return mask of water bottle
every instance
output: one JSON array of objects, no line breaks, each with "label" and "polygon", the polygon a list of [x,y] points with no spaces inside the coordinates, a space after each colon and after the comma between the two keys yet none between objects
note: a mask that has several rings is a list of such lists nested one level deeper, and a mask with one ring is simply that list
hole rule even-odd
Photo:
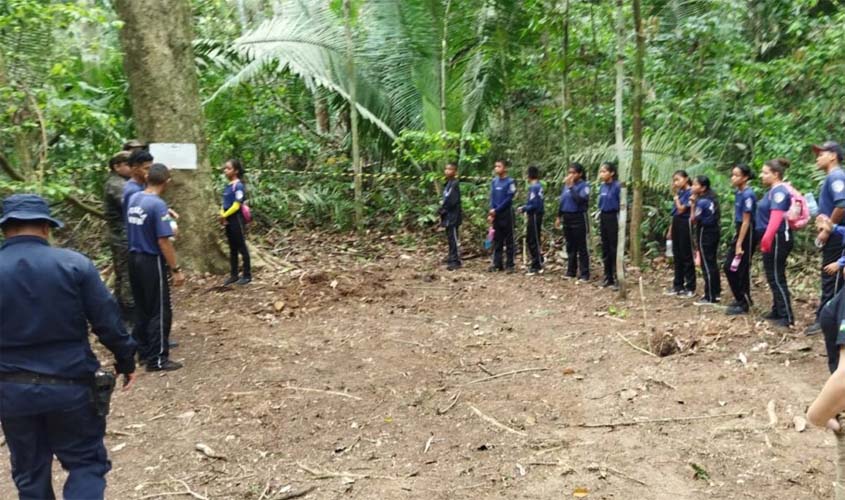
[{"label": "water bottle", "polygon": [[731,272],[735,272],[737,271],[742,259],[742,255],[738,253],[734,258],[731,263],[730,268]]},{"label": "water bottle", "polygon": [[818,205],[813,194],[814,193],[806,193],[804,195],[811,217],[815,217],[818,213]]},{"label": "water bottle", "polygon": [[666,242],[666,247],[665,256],[668,258],[673,258],[673,243],[671,239],[667,239]]},{"label": "water bottle", "polygon": [[495,229],[491,226],[488,231],[487,236],[484,242],[484,248],[488,250],[492,247],[493,241],[495,237]]}]

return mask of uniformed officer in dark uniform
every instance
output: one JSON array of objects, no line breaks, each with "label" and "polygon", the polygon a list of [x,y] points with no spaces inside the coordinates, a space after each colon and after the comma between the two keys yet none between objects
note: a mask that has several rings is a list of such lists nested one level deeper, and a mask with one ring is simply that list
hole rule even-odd
[{"label": "uniformed officer in dark uniform", "polygon": [[128,262],[128,248],[123,203],[123,190],[131,174],[128,161],[130,155],[129,151],[121,151],[112,157],[109,163],[110,171],[104,187],[103,210],[108,232],[108,242],[111,253],[115,279],[114,284],[114,292],[121,310],[121,314],[124,322],[130,323],[134,322],[134,303],[129,279]]},{"label": "uniformed officer in dark uniform", "polygon": [[0,250],[0,419],[10,454],[12,475],[21,499],[55,499],[52,484],[52,456],[56,456],[69,473],[63,491],[64,499],[103,499],[106,484],[105,476],[111,467],[104,444],[105,416],[99,416],[91,402],[94,373],[101,367],[88,342],[89,323],[101,342],[116,356],[116,372],[124,375],[124,389],[134,381],[136,344],[123,326],[116,301],[101,280],[94,264],[80,253],[51,247],[48,242],[51,227],[61,227],[62,223],[51,217],[47,203],[40,196],[24,194],[10,196],[4,200],[0,224],[5,240]]}]

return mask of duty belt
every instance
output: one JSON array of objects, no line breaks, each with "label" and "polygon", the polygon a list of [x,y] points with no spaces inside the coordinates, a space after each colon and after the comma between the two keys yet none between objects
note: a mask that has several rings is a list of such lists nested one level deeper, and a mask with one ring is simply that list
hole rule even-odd
[{"label": "duty belt", "polygon": [[13,372],[11,373],[0,373],[0,382],[5,382],[42,385],[81,385],[90,386],[93,381],[93,376],[86,378],[67,378],[57,377],[31,372]]}]

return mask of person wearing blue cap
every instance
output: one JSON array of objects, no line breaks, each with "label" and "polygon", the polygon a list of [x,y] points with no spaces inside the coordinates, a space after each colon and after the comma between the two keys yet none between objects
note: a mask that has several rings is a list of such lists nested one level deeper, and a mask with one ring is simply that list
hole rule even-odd
[{"label": "person wearing blue cap", "polygon": [[[843,150],[837,142],[828,141],[820,145],[813,145],[812,149],[816,156],[816,167],[825,173],[825,179],[821,187],[819,199],[819,219],[828,219],[833,225],[838,224],[845,220],[845,172],[840,166],[843,159]],[[816,243],[821,249],[821,291],[819,304],[816,313],[815,322],[805,329],[805,334],[812,335],[820,332],[819,316],[825,303],[833,297],[843,285],[843,279],[839,272],[829,272],[827,268],[835,268],[831,264],[835,263],[843,254],[843,245],[840,238],[830,238],[830,233],[822,229],[818,232]]]},{"label": "person wearing blue cap", "polygon": [[171,178],[167,167],[162,164],[152,164],[147,175],[147,186],[144,191],[134,194],[129,200],[127,210],[127,230],[130,258],[130,277],[137,313],[137,319],[132,333],[139,345],[139,357],[146,366],[147,371],[169,371],[180,369],[182,365],[169,359],[172,309],[168,279],[168,271],[172,274],[174,286],[181,286],[185,279],[177,263],[175,249],[170,238],[175,236],[166,204],[160,196],[165,190]]},{"label": "person wearing blue cap", "polygon": [[[51,216],[47,203],[36,194],[16,194],[3,200],[0,224],[5,240],[0,249],[0,419],[10,454],[11,473],[21,499],[53,499],[52,460],[54,454],[68,472],[62,495],[69,499],[103,499],[106,485],[105,476],[111,468],[104,442],[107,407],[91,404],[104,394],[106,404],[115,380],[112,375],[103,373],[89,343],[88,335],[89,325],[102,344],[115,355],[115,371],[124,376],[124,391],[134,382],[136,344],[123,325],[117,302],[101,280],[98,271],[89,259],[73,251],[51,247],[48,241],[52,228],[62,228],[62,223]],[[105,394],[97,390],[102,380],[109,382]]]}]

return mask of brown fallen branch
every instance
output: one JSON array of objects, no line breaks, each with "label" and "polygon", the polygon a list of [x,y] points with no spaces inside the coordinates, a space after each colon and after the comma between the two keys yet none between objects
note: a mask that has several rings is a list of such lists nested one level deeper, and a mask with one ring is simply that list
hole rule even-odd
[{"label": "brown fallen branch", "polygon": [[442,415],[449,411],[452,407],[454,407],[458,400],[461,394],[460,390],[451,398],[451,403],[444,409],[440,409],[439,407],[436,411],[438,415]]},{"label": "brown fallen branch", "polygon": [[659,357],[658,355],[650,351],[644,349],[634,344],[620,333],[617,330],[616,335],[629,345],[635,349],[639,351],[654,357]]},{"label": "brown fallen branch", "polygon": [[596,428],[630,426],[654,423],[663,423],[712,419],[719,418],[742,418],[748,415],[748,412],[741,412],[737,413],[732,413],[713,415],[709,415],[685,417],[664,418],[637,420],[632,420],[615,422],[601,423],[585,423],[570,425],[567,427]]},{"label": "brown fallen branch", "polygon": [[526,369],[522,369],[510,371],[479,379],[477,379],[460,385],[470,385],[487,381],[507,376],[522,373],[531,372],[546,371],[550,368],[528,368]]},{"label": "brown fallen branch", "polygon": [[304,471],[314,476],[315,479],[328,479],[335,478],[358,479],[375,479],[396,480],[396,477],[372,475],[370,474],[363,474],[347,472],[342,472],[324,471],[312,468],[300,462],[297,462],[297,466]]},{"label": "brown fallen branch", "polygon": [[185,491],[171,492],[160,493],[156,494],[152,494],[146,495],[140,498],[140,500],[143,500],[155,498],[175,496],[190,496],[199,500],[208,500],[208,498],[193,491],[184,480],[179,480],[175,479],[171,481],[180,483],[185,489]]},{"label": "brown fallen branch", "polygon": [[353,399],[358,400],[362,400],[362,398],[347,393],[336,391],[315,389],[313,388],[309,388],[287,385],[283,387],[290,390],[306,392],[313,392],[333,395]]},{"label": "brown fallen branch", "polygon": [[307,495],[316,489],[315,485],[310,487],[298,492],[292,492],[284,495],[274,500],[290,500],[303,497]]},{"label": "brown fallen branch", "polygon": [[611,467],[606,467],[607,471],[615,474],[621,477],[644,486],[649,486],[645,482],[630,476],[622,472]]},{"label": "brown fallen branch", "polygon": [[527,435],[526,433],[519,431],[501,423],[495,419],[482,413],[482,412],[473,406],[469,405],[470,409],[477,415],[484,420],[489,423],[496,427],[511,433],[521,436],[526,437]]}]

